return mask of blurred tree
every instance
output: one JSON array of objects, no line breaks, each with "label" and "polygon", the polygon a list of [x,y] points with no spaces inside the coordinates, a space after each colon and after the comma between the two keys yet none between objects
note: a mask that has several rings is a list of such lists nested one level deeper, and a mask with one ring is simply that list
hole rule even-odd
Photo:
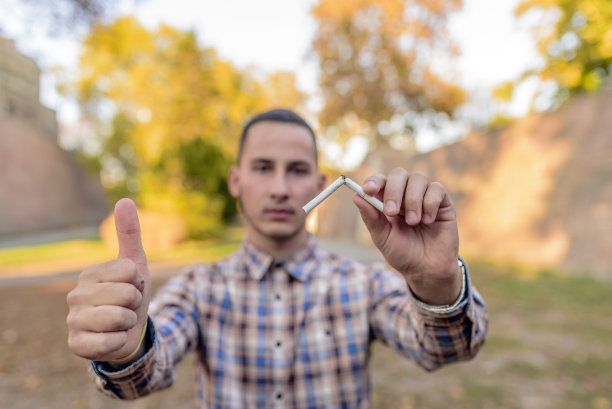
[{"label": "blurred tree", "polygon": [[235,216],[235,205],[226,188],[226,177],[234,156],[242,124],[253,113],[275,106],[294,106],[303,102],[303,96],[295,87],[295,80],[291,74],[277,73],[260,81],[251,72],[238,70],[228,62],[221,60],[213,49],[199,47],[194,31],[182,31],[163,25],[154,31],[149,31],[133,18],[123,17],[108,25],[95,25],[84,41],[79,69],[80,75],[73,88],[79,101],[93,116],[99,118],[104,137],[98,157],[101,165],[102,179],[114,199],[127,193],[136,194],[142,206],[151,210],[179,213],[188,224],[191,236],[201,237],[213,233]]},{"label": "blurred tree", "polygon": [[446,25],[449,14],[460,9],[463,0],[352,0],[322,0],[311,10],[319,26],[312,46],[319,59],[321,72],[319,82],[323,96],[323,107],[318,118],[327,136],[341,143],[356,135],[368,137],[371,151],[398,138],[411,139],[415,129],[424,123],[434,127],[450,117],[457,106],[463,102],[465,97],[463,90],[453,82],[450,60],[458,52],[446,33]]},{"label": "blurred tree", "polygon": [[[90,27],[93,23],[107,19],[116,12],[119,4],[127,5],[141,2],[145,0],[53,0],[20,0],[16,6],[22,8],[29,21],[23,23],[31,24],[33,18],[35,18],[38,24],[44,25],[47,32],[54,35],[72,33],[77,30]],[[19,16],[19,12],[15,15]]]},{"label": "blurred tree", "polygon": [[612,0],[523,0],[515,10],[515,15],[525,20],[534,22],[531,27],[537,40],[537,47],[545,62],[541,67],[528,70],[515,82],[502,84],[497,95],[501,100],[508,100],[512,98],[514,86],[530,78],[538,77],[542,83],[553,83],[556,89],[556,101],[561,102],[578,93],[597,90],[612,77]]}]

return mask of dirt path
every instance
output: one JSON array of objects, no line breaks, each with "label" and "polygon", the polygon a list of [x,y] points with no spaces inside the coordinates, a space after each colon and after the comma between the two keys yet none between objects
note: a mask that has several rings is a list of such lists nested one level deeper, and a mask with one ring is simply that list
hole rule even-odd
[{"label": "dirt path", "polygon": [[[543,276],[529,280],[513,277],[510,271],[497,271],[489,266],[472,263],[472,278],[487,302],[490,313],[490,332],[484,349],[474,361],[446,367],[428,374],[380,343],[374,343],[372,366],[374,403],[378,409],[558,409],[612,409],[612,322],[611,283],[582,278]],[[174,387],[151,397],[128,403],[111,400],[98,393],[86,377],[86,362],[72,355],[66,345],[66,293],[74,286],[75,273],[3,283],[0,290],[0,408],[92,409],[193,408],[193,375],[192,356],[179,366]],[[153,268],[154,286],[158,286],[177,270],[171,268]],[[377,258],[377,253],[349,246],[341,252],[354,251],[360,257]],[[321,245],[343,247],[345,243],[335,242]]]}]

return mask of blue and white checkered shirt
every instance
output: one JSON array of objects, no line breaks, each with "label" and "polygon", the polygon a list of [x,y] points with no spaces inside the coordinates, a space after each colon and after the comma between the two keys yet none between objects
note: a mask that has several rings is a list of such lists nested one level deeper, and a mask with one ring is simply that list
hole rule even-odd
[{"label": "blue and white checkered shirt", "polygon": [[175,366],[189,351],[197,352],[198,388],[197,402],[200,408],[236,409],[241,408],[371,408],[371,385],[369,373],[370,343],[377,338],[429,371],[450,362],[471,359],[482,346],[487,330],[487,313],[483,302],[470,283],[466,268],[466,289],[464,299],[451,311],[437,312],[416,301],[403,278],[383,265],[366,266],[328,253],[317,246],[311,236],[307,245],[287,260],[277,261],[246,242],[234,255],[212,265],[194,265],[172,279],[159,291],[151,305],[148,335],[149,350],[141,359],[121,371],[111,372],[103,363],[93,362],[98,388],[112,396],[125,399],[137,398],[171,385]]}]

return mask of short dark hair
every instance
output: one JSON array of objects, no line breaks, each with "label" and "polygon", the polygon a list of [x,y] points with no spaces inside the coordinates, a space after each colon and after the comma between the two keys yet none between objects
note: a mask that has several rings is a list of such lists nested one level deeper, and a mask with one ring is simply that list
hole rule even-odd
[{"label": "short dark hair", "polygon": [[300,116],[294,112],[288,109],[273,109],[259,114],[252,118],[244,127],[241,136],[238,154],[237,158],[237,162],[240,163],[241,158],[246,140],[249,129],[257,123],[267,121],[294,124],[306,128],[312,137],[314,147],[315,163],[318,163],[318,151],[314,132],[308,123]]}]

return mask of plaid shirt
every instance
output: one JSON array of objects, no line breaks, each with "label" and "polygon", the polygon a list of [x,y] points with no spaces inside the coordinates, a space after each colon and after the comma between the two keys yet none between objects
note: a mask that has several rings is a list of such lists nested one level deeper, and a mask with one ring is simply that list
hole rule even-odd
[{"label": "plaid shirt", "polygon": [[465,298],[452,311],[434,312],[415,299],[403,278],[383,265],[366,266],[331,254],[318,247],[311,235],[307,246],[281,262],[245,243],[237,252],[224,260],[208,266],[197,264],[173,278],[159,291],[151,305],[148,334],[149,350],[141,359],[121,371],[111,372],[100,362],[92,362],[97,386],[108,395],[124,399],[133,399],[172,385],[174,367],[187,352],[197,352],[198,382],[197,406],[201,408],[372,408],[369,370],[370,342],[380,340],[429,371],[444,364],[469,359],[474,356],[483,344],[487,329],[487,313],[483,301],[470,285],[467,273]]}]

